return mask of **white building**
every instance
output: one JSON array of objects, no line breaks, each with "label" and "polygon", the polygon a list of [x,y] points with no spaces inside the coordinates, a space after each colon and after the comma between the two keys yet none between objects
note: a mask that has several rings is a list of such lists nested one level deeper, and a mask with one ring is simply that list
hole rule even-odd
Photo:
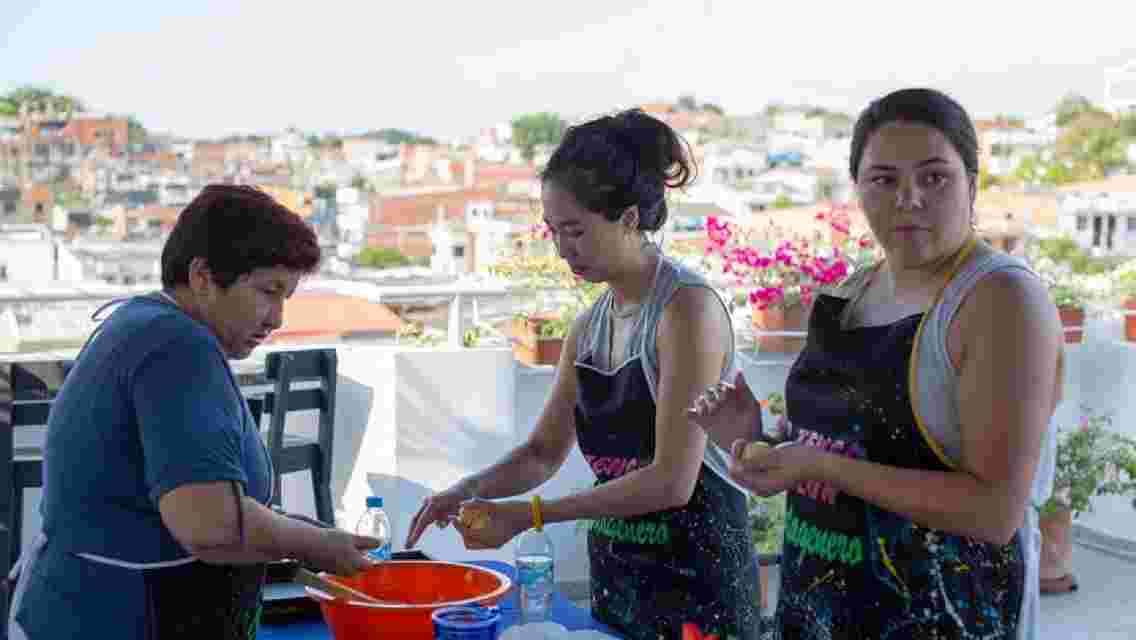
[{"label": "white building", "polygon": [[817,115],[810,115],[807,110],[793,108],[780,111],[773,116],[772,121],[773,131],[782,134],[790,134],[796,138],[806,140],[821,140],[825,134],[825,123],[824,118]]},{"label": "white building", "polygon": [[[1073,185],[1059,197],[1060,213],[1058,223],[1059,229],[1076,240],[1080,246],[1095,255],[1122,256],[1136,256],[1136,180],[1127,180],[1133,184],[1128,190],[1109,190],[1104,183],[1093,183],[1086,185]],[[1133,176],[1121,176],[1120,178],[1133,178]]]},{"label": "white building", "polygon": [[160,257],[163,243],[159,241],[139,242],[126,242],[102,240],[77,240],[67,246],[67,250],[79,262],[83,281],[101,281],[109,284],[136,285],[150,283],[155,287],[159,286],[161,275]]},{"label": "white building", "polygon": [[379,172],[382,167],[389,167],[392,161],[397,167],[398,161],[398,145],[393,145],[378,138],[354,137],[343,140],[343,153],[347,164],[357,171],[366,175],[372,175]]},{"label": "white building", "polygon": [[283,133],[273,137],[270,142],[270,157],[273,162],[292,164],[302,163],[308,153],[307,141],[299,130],[290,127]]},{"label": "white building", "polygon": [[369,201],[367,195],[356,188],[350,187],[339,187],[336,193],[336,224],[339,234],[339,240],[342,246],[338,249],[339,254],[344,257],[357,254],[366,243],[366,232],[369,219]]},{"label": "white building", "polygon": [[780,198],[785,199],[795,205],[804,205],[818,201],[820,181],[816,173],[812,172],[786,168],[768,171],[761,175],[754,181],[752,190],[759,196],[755,201],[759,201],[765,205],[771,204]]},{"label": "white building", "polygon": [[736,185],[751,182],[768,168],[767,155],[764,149],[755,146],[741,145],[708,145],[701,169],[703,176],[713,184],[726,185]]}]

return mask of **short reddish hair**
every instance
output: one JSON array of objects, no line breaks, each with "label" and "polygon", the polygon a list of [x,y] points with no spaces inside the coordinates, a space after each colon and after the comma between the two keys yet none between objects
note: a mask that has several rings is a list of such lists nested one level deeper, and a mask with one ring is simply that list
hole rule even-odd
[{"label": "short reddish hair", "polygon": [[257,188],[249,186],[215,184],[207,186],[180,214],[161,254],[162,284],[165,289],[189,283],[189,264],[195,258],[202,258],[208,266],[217,285],[223,288],[229,287],[242,276],[259,268],[282,267],[307,274],[315,271],[319,265],[321,253],[315,232],[300,216]]}]

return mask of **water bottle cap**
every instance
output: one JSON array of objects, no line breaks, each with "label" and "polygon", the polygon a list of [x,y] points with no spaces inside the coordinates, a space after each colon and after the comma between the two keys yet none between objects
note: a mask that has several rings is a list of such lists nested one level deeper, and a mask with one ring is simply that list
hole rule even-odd
[{"label": "water bottle cap", "polygon": [[366,508],[383,508],[383,498],[376,496],[370,496],[366,498]]}]

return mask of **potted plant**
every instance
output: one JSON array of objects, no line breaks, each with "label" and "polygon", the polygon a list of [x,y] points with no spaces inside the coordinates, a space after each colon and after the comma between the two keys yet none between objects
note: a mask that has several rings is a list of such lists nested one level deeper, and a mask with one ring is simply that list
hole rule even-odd
[{"label": "potted plant", "polygon": [[1092,509],[1091,498],[1102,495],[1136,495],[1136,441],[1110,430],[1112,416],[1085,409],[1080,424],[1071,430],[1058,430],[1056,449],[1056,466],[1053,494],[1044,504],[1035,506],[1039,511],[1042,542],[1040,569],[1041,590],[1044,594],[1074,591],[1078,585],[1072,571],[1072,520],[1082,513]]},{"label": "potted plant", "polygon": [[396,331],[396,344],[401,345],[405,344],[416,347],[427,348],[435,348],[444,344],[446,337],[444,333],[434,328],[426,327],[422,322],[406,322]]},{"label": "potted plant", "polygon": [[540,365],[555,365],[558,361],[564,340],[577,314],[591,305],[606,287],[578,278],[552,250],[549,231],[545,225],[537,224],[530,228],[527,240],[514,255],[503,257],[489,270],[492,275],[503,278],[537,295],[545,294],[545,301],[538,303],[540,310],[520,312],[514,315],[508,329],[516,357],[527,364]]},{"label": "potted plant", "polygon": [[1119,295],[1122,308],[1126,312],[1124,325],[1125,329],[1125,339],[1129,342],[1136,342],[1136,267],[1129,270],[1117,272],[1116,287]]},{"label": "potted plant", "polygon": [[1071,279],[1055,281],[1050,283],[1050,293],[1058,309],[1064,332],[1065,344],[1078,344],[1083,341],[1084,329],[1086,295],[1081,287],[1077,286]]},{"label": "potted plant", "polygon": [[567,310],[559,314],[551,312],[529,313],[521,312],[514,315],[511,333],[511,340],[517,359],[529,365],[555,365],[559,360],[565,338],[575,315]]},{"label": "potted plant", "polygon": [[[769,566],[778,563],[782,547],[786,512],[786,495],[783,493],[767,497],[760,497],[748,494],[747,501],[750,528],[759,570],[759,583],[761,596],[760,605],[763,611],[768,608],[769,580]],[[772,421],[774,426],[765,430],[765,435],[778,439],[785,437],[787,433],[785,402],[782,394],[774,392],[759,402]]]},{"label": "potted plant", "polygon": [[1086,307],[1090,301],[1101,301],[1103,290],[1107,288],[1108,278],[1099,276],[1099,268],[1072,238],[1065,236],[1057,236],[1040,240],[1027,247],[1026,256],[1031,268],[1046,282],[1053,300],[1058,309],[1064,330],[1065,342],[1070,345],[1083,342]]},{"label": "potted plant", "polygon": [[757,344],[764,351],[795,353],[803,346],[803,337],[784,334],[804,331],[806,310],[817,288],[836,285],[851,272],[876,259],[875,244],[867,233],[860,233],[854,239],[846,208],[831,207],[816,213],[810,235],[794,233],[774,223],[762,230],[714,217],[707,220],[706,268],[711,272],[718,271],[737,287],[746,290],[754,328],[758,330]]},{"label": "potted plant", "polygon": [[769,580],[769,566],[777,563],[781,552],[786,510],[785,493],[767,497],[748,496],[749,522],[759,570],[760,606],[763,611],[768,608]]}]

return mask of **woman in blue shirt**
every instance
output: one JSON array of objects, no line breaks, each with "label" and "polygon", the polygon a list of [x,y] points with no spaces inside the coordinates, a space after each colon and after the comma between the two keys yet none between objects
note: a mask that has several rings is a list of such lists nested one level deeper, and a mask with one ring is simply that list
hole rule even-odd
[{"label": "woman in blue shirt", "polygon": [[51,407],[44,458],[43,530],[22,556],[8,630],[11,638],[52,639],[102,632],[129,639],[213,638],[252,640],[256,635],[266,562],[288,557],[340,574],[350,575],[369,564],[363,552],[380,541],[314,525],[271,511],[272,472],[269,457],[227,361],[245,357],[282,323],[282,307],[302,276],[315,270],[321,255],[314,233],[299,217],[262,192],[246,187],[208,186],[181,214],[162,252],[163,291],[126,300],[102,323],[81,353]]}]

